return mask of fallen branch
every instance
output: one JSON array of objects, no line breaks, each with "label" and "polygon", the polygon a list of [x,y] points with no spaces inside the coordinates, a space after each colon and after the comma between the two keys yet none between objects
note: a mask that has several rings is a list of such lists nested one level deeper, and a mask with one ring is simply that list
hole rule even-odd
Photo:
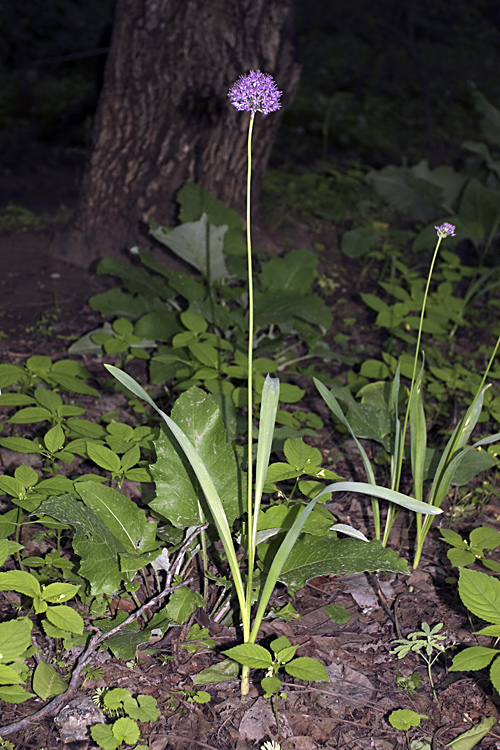
[{"label": "fallen branch", "polygon": [[63,704],[70,700],[77,691],[78,687],[78,680],[81,673],[94,656],[96,648],[127,625],[141,617],[144,612],[153,607],[172,592],[187,585],[192,579],[172,587],[172,581],[175,576],[179,574],[186,553],[193,539],[203,530],[207,528],[207,524],[191,532],[180,550],[173,565],[168,570],[163,590],[130,615],[121,623],[109,631],[101,635],[95,633],[91,638],[87,646],[76,662],[67,690],[54,698],[38,711],[17,722],[0,727],[0,738],[15,733],[25,730],[30,724],[55,715]]}]

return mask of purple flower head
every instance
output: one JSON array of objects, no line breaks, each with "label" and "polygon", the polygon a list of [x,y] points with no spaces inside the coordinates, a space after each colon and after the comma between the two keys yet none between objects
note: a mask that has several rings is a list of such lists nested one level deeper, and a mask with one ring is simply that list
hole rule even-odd
[{"label": "purple flower head", "polygon": [[272,112],[280,109],[280,99],[282,92],[278,90],[276,84],[271,75],[265,74],[259,71],[251,71],[247,76],[241,76],[228,93],[231,102],[236,109],[240,111],[248,111],[253,114],[258,111],[266,115]]},{"label": "purple flower head", "polygon": [[443,239],[449,236],[455,236],[455,226],[445,221],[442,225],[434,227],[437,232],[438,238]]}]

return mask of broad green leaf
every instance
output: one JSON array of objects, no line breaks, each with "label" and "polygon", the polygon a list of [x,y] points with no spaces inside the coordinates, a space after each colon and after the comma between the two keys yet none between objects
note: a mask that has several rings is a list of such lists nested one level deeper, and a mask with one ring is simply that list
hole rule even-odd
[{"label": "broad green leaf", "polygon": [[464,605],[468,609],[475,615],[488,622],[500,624],[500,580],[479,571],[473,571],[466,569],[461,569],[459,579],[458,589],[460,597]]},{"label": "broad green leaf", "polygon": [[308,469],[320,466],[322,462],[322,456],[319,450],[308,445],[300,438],[285,440],[284,449],[284,453],[289,464],[297,471],[301,470],[304,473],[308,473]]},{"label": "broad green leaf", "polygon": [[445,746],[450,747],[454,750],[470,750],[476,746],[489,732],[494,727],[498,720],[492,717],[488,718],[484,717],[476,726],[457,737]]},{"label": "broad green leaf", "polygon": [[264,691],[264,697],[266,698],[270,697],[279,691],[281,685],[281,681],[278,677],[275,676],[271,677],[265,677],[260,681],[261,686]]},{"label": "broad green leaf", "polygon": [[122,744],[120,740],[116,739],[112,732],[112,728],[110,725],[100,724],[96,724],[90,727],[90,733],[92,738],[102,750],[116,750]]},{"label": "broad green leaf", "polygon": [[44,442],[45,446],[50,453],[55,453],[63,447],[65,440],[65,435],[60,425],[56,425],[47,432],[44,437]]},{"label": "broad green leaf", "polygon": [[40,446],[34,441],[26,438],[12,437],[9,437],[0,439],[0,446],[1,446],[10,450],[16,451],[28,454],[35,454],[40,453]]},{"label": "broad green leaf", "polygon": [[176,624],[181,624],[185,623],[197,608],[205,606],[205,600],[196,592],[188,587],[184,587],[173,591],[166,606],[166,611],[169,618]]},{"label": "broad green leaf", "polygon": [[34,694],[29,692],[19,685],[11,685],[2,689],[0,686],[0,699],[8,703],[16,704],[24,702],[34,697]]},{"label": "broad green leaf", "polygon": [[397,729],[407,731],[411,728],[419,726],[421,722],[421,718],[419,714],[411,710],[405,709],[400,709],[391,712],[389,716],[389,721],[392,726]]},{"label": "broad green leaf", "polygon": [[[279,580],[287,586],[291,592],[297,591],[305,585],[308,580],[317,576],[331,574],[338,575],[380,570],[388,570],[396,572],[407,573],[407,564],[403,559],[398,557],[394,551],[383,547],[378,541],[365,542],[351,538],[335,541],[304,535],[297,540],[287,559],[279,576]],[[274,558],[274,543],[263,559],[265,565],[268,558]]]},{"label": "broad green leaf", "polygon": [[121,461],[122,469],[126,472],[128,471],[139,462],[141,453],[139,446],[135,444],[123,455]]},{"label": "broad green leaf", "polygon": [[500,651],[496,649],[478,646],[468,648],[454,656],[450,671],[476,671],[489,665],[494,658]]},{"label": "broad green leaf", "polygon": [[31,621],[26,618],[19,618],[5,622],[0,623],[0,663],[13,661],[22,655],[31,644],[31,633],[33,625]]},{"label": "broad green leaf", "polygon": [[0,685],[15,685],[24,682],[16,670],[9,666],[4,664],[0,664]]},{"label": "broad green leaf", "polygon": [[470,481],[480,473],[489,469],[497,464],[497,460],[492,456],[483,450],[470,450],[465,454],[452,475],[451,482],[452,486],[463,486],[468,485]]},{"label": "broad green leaf", "polygon": [[458,568],[465,567],[472,564],[477,560],[474,554],[464,549],[453,548],[447,551],[447,556],[449,560],[453,566]]},{"label": "broad green leaf", "polygon": [[121,469],[121,462],[118,455],[105,446],[92,442],[87,442],[87,451],[89,458],[102,468],[115,474],[119,474]]},{"label": "broad green leaf", "polygon": [[5,388],[17,382],[24,376],[25,372],[24,368],[9,363],[0,364],[0,389]]},{"label": "broad green leaf", "polygon": [[75,529],[75,535],[73,541],[73,548],[75,552],[81,559],[79,574],[87,579],[91,585],[91,591],[92,595],[105,594],[114,595],[119,589],[124,577],[119,568],[119,554],[128,551],[123,543],[115,537],[103,521],[91,509],[68,494],[58,497],[52,497],[46,500],[40,505],[38,512],[54,517]]},{"label": "broad green leaf", "polygon": [[[178,399],[172,411],[172,419],[184,433],[197,451],[213,481],[223,505],[229,527],[242,512],[242,498],[246,493],[245,478],[240,470],[234,448],[227,443],[226,434],[220,410],[213,398],[198,388],[191,388]],[[185,457],[179,450],[174,439],[163,431],[156,442],[157,462],[152,471],[156,486],[156,498],[149,506],[169,520],[175,526],[182,528],[200,524],[199,502],[205,505],[204,495]]]},{"label": "broad green leaf", "polygon": [[122,717],[115,721],[112,726],[113,736],[120,742],[124,742],[129,745],[133,745],[138,742],[140,735],[140,731],[138,726],[135,721],[126,717]]},{"label": "broad green leaf", "polygon": [[149,551],[154,545],[156,534],[156,521],[147,521],[144,509],[140,508],[130,499],[108,486],[91,481],[77,483],[75,488],[86,506],[91,509],[112,534],[124,547],[123,551],[136,552]]},{"label": "broad green leaf", "polygon": [[122,708],[126,701],[134,701],[129,690],[125,688],[114,688],[105,693],[104,700],[104,705],[109,709],[114,711]]},{"label": "broad green leaf", "polygon": [[483,526],[481,527],[477,527],[471,531],[469,536],[470,544],[482,550],[487,549],[493,549],[500,545],[500,532],[492,528]]},{"label": "broad green leaf", "polygon": [[2,566],[8,557],[23,549],[23,545],[5,538],[0,538],[0,566]]},{"label": "broad green leaf", "polygon": [[208,223],[207,215],[203,214],[198,221],[183,224],[169,231],[158,225],[150,225],[150,234],[160,242],[168,247],[184,261],[190,264],[199,271],[211,283],[228,277],[228,272],[225,265],[223,250],[224,236],[227,230],[227,226],[216,227]]},{"label": "broad green leaf", "polygon": [[52,420],[52,414],[48,409],[40,407],[28,407],[18,411],[9,419],[7,421],[12,424],[28,424]]},{"label": "broad green leaf", "polygon": [[232,659],[224,659],[223,661],[204,669],[193,677],[193,683],[194,685],[224,682],[235,678],[238,676],[239,670],[238,664]]},{"label": "broad green leaf", "polygon": [[111,637],[106,641],[106,645],[116,658],[128,661],[136,657],[137,649],[140,645],[148,642],[151,636],[151,630],[149,628],[138,632],[126,631],[120,632]]},{"label": "broad green leaf", "polygon": [[53,413],[59,410],[63,405],[62,398],[54,391],[40,386],[35,389],[34,394],[36,401],[43,407]]},{"label": "broad green leaf", "polygon": [[499,691],[500,683],[500,660],[498,657],[493,663],[490,670],[490,678],[493,685],[496,690]]},{"label": "broad green leaf", "polygon": [[47,700],[52,697],[59,695],[67,690],[68,686],[56,670],[50,665],[40,660],[34,671],[32,687],[37,696],[43,700]]},{"label": "broad green leaf", "polygon": [[226,656],[242,665],[258,669],[266,669],[270,667],[272,663],[272,657],[268,650],[257,644],[251,643],[247,643],[233,647],[222,652]]},{"label": "broad green leaf", "polygon": [[56,582],[42,587],[42,591],[41,598],[47,602],[52,603],[60,603],[65,602],[76,596],[80,588],[80,586],[72,584]]},{"label": "broad green leaf", "polygon": [[13,570],[14,571],[0,572],[0,591],[15,591],[31,597],[39,597],[41,592],[39,583],[37,579],[29,573],[25,571]]},{"label": "broad green leaf", "polygon": [[289,639],[285,636],[281,636],[273,640],[269,645],[271,649],[275,654],[280,653],[283,649],[287,649],[292,645]]},{"label": "broad green leaf", "polygon": [[275,256],[262,264],[259,278],[262,288],[278,294],[282,291],[292,292],[301,296],[308,292],[316,277],[316,269],[318,262],[318,256],[313,252],[305,248],[289,251],[284,257]]},{"label": "broad green leaf", "polygon": [[19,393],[6,393],[0,395],[0,406],[24,406],[37,404],[36,403],[35,399],[25,394]]},{"label": "broad green leaf", "polygon": [[80,614],[68,606],[61,605],[47,607],[46,615],[47,619],[56,627],[62,630],[79,635],[83,633],[84,625],[84,621]]},{"label": "broad green leaf", "polygon": [[133,719],[143,722],[152,722],[157,720],[161,714],[157,707],[157,701],[152,695],[138,695],[136,703],[139,705],[133,708],[126,702],[127,711],[128,715]]},{"label": "broad green leaf", "polygon": [[292,676],[303,680],[312,681],[330,681],[324,665],[315,659],[307,657],[298,657],[291,662],[285,665],[285,671]]}]

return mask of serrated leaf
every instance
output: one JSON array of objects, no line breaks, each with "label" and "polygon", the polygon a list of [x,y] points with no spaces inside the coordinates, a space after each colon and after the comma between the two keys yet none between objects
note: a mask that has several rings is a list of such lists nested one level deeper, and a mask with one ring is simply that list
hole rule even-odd
[{"label": "serrated leaf", "polygon": [[494,657],[500,652],[498,649],[478,646],[468,648],[454,656],[450,671],[475,671],[483,668],[489,665]]},{"label": "serrated leaf", "polygon": [[57,671],[51,666],[40,660],[36,667],[33,676],[33,689],[37,696],[43,700],[47,700],[52,697],[59,695],[67,690],[68,686],[66,682],[61,677]]},{"label": "serrated leaf", "polygon": [[93,442],[87,442],[87,451],[89,458],[93,461],[100,467],[115,474],[120,473],[121,467],[121,462],[119,456],[108,448]]},{"label": "serrated leaf", "polygon": [[309,681],[330,681],[324,665],[315,659],[307,657],[299,657],[284,666],[285,671],[290,675],[296,678]]},{"label": "serrated leaf", "polygon": [[492,576],[477,571],[473,571],[466,569],[461,569],[459,579],[458,589],[460,597],[464,605],[474,614],[484,620],[491,623],[500,623],[500,581]]},{"label": "serrated leaf", "polygon": [[55,453],[63,447],[65,440],[65,436],[63,431],[60,425],[56,425],[47,432],[44,437],[44,442],[45,446],[50,453]]},{"label": "serrated leaf", "polygon": [[39,597],[41,592],[39,583],[36,578],[26,571],[13,570],[15,571],[0,572],[0,591],[15,591],[31,597]]},{"label": "serrated leaf", "polygon": [[301,471],[308,474],[308,468],[320,466],[322,462],[322,456],[319,450],[306,444],[301,438],[292,439],[286,440],[283,448],[288,463],[297,471]]},{"label": "serrated leaf", "polygon": [[199,607],[204,607],[205,603],[204,599],[198,593],[186,587],[173,591],[166,606],[166,611],[170,619],[177,624],[182,624],[187,621],[193,612]]},{"label": "serrated leaf", "polygon": [[0,446],[11,450],[28,454],[35,454],[40,453],[40,446],[32,440],[26,438],[12,437],[8,437],[0,439]]},{"label": "serrated leaf", "polygon": [[78,635],[83,634],[84,622],[80,614],[68,606],[60,605],[62,606],[49,606],[46,612],[46,617],[53,625],[61,630],[69,632]]},{"label": "serrated leaf", "polygon": [[453,566],[458,568],[465,567],[474,563],[476,559],[475,555],[468,550],[456,548],[452,548],[447,551],[447,556],[450,562]]},{"label": "serrated leaf", "polygon": [[31,640],[32,622],[26,618],[19,618],[6,622],[0,623],[0,663],[5,663],[16,659],[23,654],[26,649],[31,645]]},{"label": "serrated leaf", "polygon": [[24,702],[36,696],[34,694],[29,692],[19,685],[11,685],[3,689],[0,686],[0,699],[5,702],[15,704]]},{"label": "serrated leaf", "polygon": [[268,650],[257,644],[246,643],[231,648],[222,652],[225,655],[242,665],[258,669],[266,669],[270,667],[272,663],[272,657]]},{"label": "serrated leaf", "polygon": [[9,419],[7,421],[12,424],[28,424],[52,420],[52,415],[50,411],[41,407],[28,407],[18,411]]},{"label": "serrated leaf", "polygon": [[44,601],[51,603],[60,603],[65,602],[77,595],[80,586],[72,584],[56,582],[43,587],[41,597]]},{"label": "serrated leaf", "polygon": [[0,664],[0,685],[13,685],[22,683],[24,680],[20,676],[17,671],[10,666],[4,664]]}]

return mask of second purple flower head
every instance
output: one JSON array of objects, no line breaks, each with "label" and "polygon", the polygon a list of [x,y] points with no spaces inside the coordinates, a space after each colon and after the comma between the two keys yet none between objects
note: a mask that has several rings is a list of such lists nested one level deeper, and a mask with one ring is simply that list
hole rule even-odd
[{"label": "second purple flower head", "polygon": [[274,111],[279,110],[281,105],[279,100],[283,92],[278,90],[275,82],[271,75],[265,74],[259,71],[251,71],[247,76],[241,76],[228,93],[231,102],[236,109],[240,111],[247,111],[254,114],[258,111],[266,115]]}]

